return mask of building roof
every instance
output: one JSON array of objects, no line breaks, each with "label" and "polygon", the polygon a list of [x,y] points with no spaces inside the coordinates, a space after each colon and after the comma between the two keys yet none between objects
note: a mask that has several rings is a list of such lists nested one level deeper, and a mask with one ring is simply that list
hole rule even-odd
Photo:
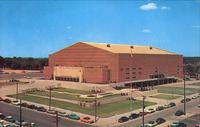
[{"label": "building roof", "polygon": [[177,54],[164,50],[154,47],[150,46],[140,46],[134,45],[118,44],[114,44],[102,43],[86,42],[78,42],[81,43],[88,44],[88,45],[98,48],[114,53],[125,54],[129,53],[136,54],[164,54],[171,55],[175,55]]}]

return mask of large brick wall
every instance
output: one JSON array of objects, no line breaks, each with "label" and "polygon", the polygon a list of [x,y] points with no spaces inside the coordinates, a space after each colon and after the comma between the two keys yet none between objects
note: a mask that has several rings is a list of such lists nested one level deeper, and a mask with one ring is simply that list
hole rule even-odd
[{"label": "large brick wall", "polygon": [[163,74],[166,76],[175,76],[181,78],[183,78],[183,57],[180,55],[154,55],[136,54],[132,55],[128,54],[120,54],[119,57],[119,72],[120,70],[119,77],[119,82],[124,81],[136,80],[145,79],[149,79],[151,74],[155,75],[156,74]]},{"label": "large brick wall", "polygon": [[[53,66],[80,67],[84,67],[84,73],[83,77],[85,82],[96,83],[100,83],[119,82],[136,80],[145,79],[150,79],[149,74],[163,74],[166,76],[175,76],[181,78],[183,77],[183,59],[181,55],[169,55],[135,54],[132,55],[128,54],[117,54],[106,51],[102,49],[91,46],[84,43],[76,43],[76,44],[61,50],[53,54],[49,55],[49,66],[45,68],[45,75],[47,79],[51,79],[53,72]],[[110,79],[108,78],[110,72]]]},{"label": "large brick wall", "polygon": [[[103,72],[104,74],[105,72],[99,68],[107,68],[111,70],[112,70],[112,74],[110,82],[113,82],[117,80],[118,74],[118,70],[117,54],[114,54],[104,50],[93,47],[83,43],[76,43],[76,44],[69,47],[65,49],[59,51],[51,55],[49,55],[49,67],[51,68],[54,66],[58,66],[77,67],[86,67],[84,74],[85,76],[83,77],[85,77],[84,81],[88,82],[99,83],[100,81],[100,79],[102,79],[102,83],[107,83],[107,81],[105,81],[105,77],[102,76]],[[89,67],[94,67],[94,69],[92,70],[86,68]],[[49,72],[52,72],[50,71],[46,70]]]}]

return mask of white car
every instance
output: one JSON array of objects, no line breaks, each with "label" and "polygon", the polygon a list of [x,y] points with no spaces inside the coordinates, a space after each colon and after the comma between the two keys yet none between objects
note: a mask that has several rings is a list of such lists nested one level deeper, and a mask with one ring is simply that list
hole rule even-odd
[{"label": "white car", "polygon": [[15,105],[20,105],[20,102],[18,101],[12,101],[12,104]]},{"label": "white car", "polygon": [[156,110],[152,108],[148,108],[150,109],[145,110],[145,112],[152,113],[156,111]]}]

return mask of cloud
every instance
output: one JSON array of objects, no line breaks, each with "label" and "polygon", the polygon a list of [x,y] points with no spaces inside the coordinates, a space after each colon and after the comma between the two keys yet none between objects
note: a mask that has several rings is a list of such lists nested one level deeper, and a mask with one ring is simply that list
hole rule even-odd
[{"label": "cloud", "polygon": [[164,10],[170,10],[170,7],[165,6],[161,6],[161,8],[159,9]]},{"label": "cloud", "polygon": [[149,29],[143,29],[142,32],[145,33],[151,33],[153,32]]},{"label": "cloud", "polygon": [[71,26],[67,26],[66,29],[69,30],[72,28]]},{"label": "cloud", "polygon": [[154,10],[158,9],[165,10],[170,10],[170,7],[166,6],[159,6],[155,3],[149,3],[145,4],[141,6],[140,7],[141,10],[146,11]]},{"label": "cloud", "polygon": [[200,29],[200,25],[194,25],[191,27],[195,28]]},{"label": "cloud", "polygon": [[140,9],[146,11],[152,10],[156,10],[158,8],[156,4],[154,3],[147,3],[149,4],[145,4],[141,6],[140,5]]}]

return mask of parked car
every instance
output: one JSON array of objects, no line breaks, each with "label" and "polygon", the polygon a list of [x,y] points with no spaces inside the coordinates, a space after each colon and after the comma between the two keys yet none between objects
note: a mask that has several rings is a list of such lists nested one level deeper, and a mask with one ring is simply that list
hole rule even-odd
[{"label": "parked car", "polygon": [[54,110],[47,110],[46,112],[50,114],[56,114],[56,111]]},{"label": "parked car", "polygon": [[193,96],[192,99],[197,99],[199,97],[197,96]]},{"label": "parked car", "polygon": [[74,113],[70,114],[68,116],[69,119],[79,120],[80,118],[81,117]]},{"label": "parked car", "polygon": [[0,101],[3,101],[4,100],[1,96],[0,99]]},{"label": "parked car", "polygon": [[164,110],[165,109],[172,107],[168,104],[165,104],[164,106]]},{"label": "parked car", "polygon": [[94,119],[93,121],[90,117],[82,117],[79,119],[83,122],[92,124],[90,123],[94,123]]},{"label": "parked car", "polygon": [[156,109],[156,111],[159,111],[164,110],[164,106],[158,106]]},{"label": "parked car", "polygon": [[118,119],[119,124],[120,123],[126,122],[130,119],[128,117],[124,116],[122,116],[122,117]]},{"label": "parked car", "polygon": [[46,112],[47,111],[44,107],[40,106],[39,108],[38,106],[36,110],[42,112]]},{"label": "parked car", "polygon": [[13,117],[11,116],[6,116],[5,120],[9,122],[14,123],[15,121]]},{"label": "parked car", "polygon": [[27,108],[33,109],[37,109],[37,106],[36,106],[32,104],[27,106],[29,107]]},{"label": "parked car", "polygon": [[27,103],[21,103],[21,106],[26,107],[28,108],[29,106],[29,104]]},{"label": "parked car", "polygon": [[139,116],[141,116],[149,114],[148,112],[144,112],[143,114],[143,112],[139,112]]},{"label": "parked car", "polygon": [[144,112],[153,113],[155,112],[155,109],[151,108],[148,109]]},{"label": "parked car", "polygon": [[168,104],[171,106],[169,107],[173,107],[177,105],[173,102],[172,102]]},{"label": "parked car", "polygon": [[184,114],[183,110],[178,110],[177,112],[176,110],[175,116],[180,116]]},{"label": "parked car", "polygon": [[0,119],[4,119],[5,117],[6,116],[2,113],[0,113]]},{"label": "parked car", "polygon": [[174,122],[167,127],[187,127],[187,125],[186,124],[181,122],[176,121]]},{"label": "parked car", "polygon": [[34,123],[31,123],[30,126],[33,127],[37,127],[39,126]]},{"label": "parked car", "polygon": [[139,117],[139,114],[135,113],[132,113],[129,117],[130,120],[135,119]]},{"label": "parked car", "polygon": [[20,102],[16,100],[15,100],[11,102],[13,105],[20,105]]},{"label": "parked car", "polygon": [[66,117],[69,116],[65,113],[67,112],[62,112],[58,111],[58,116],[62,117]]},{"label": "parked car", "polygon": [[11,103],[11,100],[9,99],[4,99],[3,101],[6,103]]},{"label": "parked car", "polygon": [[161,124],[167,121],[163,118],[157,118],[156,121],[157,124]]},{"label": "parked car", "polygon": [[[155,127],[156,125],[149,123],[145,124],[144,123],[144,127]],[[139,127],[143,127],[143,125],[142,125]]]},{"label": "parked car", "polygon": [[[185,99],[187,103],[188,102],[192,100],[189,98],[187,98]],[[183,100],[182,98],[181,103],[184,103],[184,98]]]}]

